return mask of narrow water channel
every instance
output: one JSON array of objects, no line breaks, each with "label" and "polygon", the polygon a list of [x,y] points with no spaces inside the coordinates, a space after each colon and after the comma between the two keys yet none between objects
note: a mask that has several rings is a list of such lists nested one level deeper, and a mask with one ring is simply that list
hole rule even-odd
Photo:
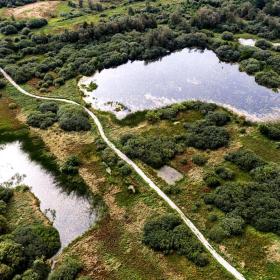
[{"label": "narrow water channel", "polygon": [[65,247],[76,238],[81,235],[95,223],[97,215],[96,212],[92,207],[88,199],[80,197],[72,193],[70,195],[62,191],[62,190],[56,183],[54,177],[45,170],[38,164],[30,160],[28,154],[22,151],[21,146],[19,142],[15,142],[2,145],[0,145],[0,184],[8,181],[16,174],[25,175],[21,183],[31,187],[31,190],[34,194],[41,202],[40,207],[42,212],[46,213],[50,220],[54,221],[53,225],[59,232],[62,246],[61,249]]}]

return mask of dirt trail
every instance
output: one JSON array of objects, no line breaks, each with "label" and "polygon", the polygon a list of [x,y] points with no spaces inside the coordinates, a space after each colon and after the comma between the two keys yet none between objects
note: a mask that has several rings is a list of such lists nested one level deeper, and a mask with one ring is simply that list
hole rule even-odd
[{"label": "dirt trail", "polygon": [[235,268],[220,255],[211,245],[203,235],[194,224],[190,221],[176,204],[148,177],[137,165],[116,147],[107,137],[99,120],[95,114],[87,108],[81,105],[76,102],[66,99],[50,97],[46,97],[34,95],[26,91],[22,88],[0,67],[0,71],[3,75],[17,90],[26,95],[37,99],[57,101],[63,102],[75,105],[83,108],[89,115],[94,121],[103,140],[117,155],[134,169],[138,174],[148,185],[151,188],[163,199],[164,199],[169,206],[176,211],[184,222],[204,246],[217,262],[218,262],[234,277],[239,280],[246,280],[244,276]]}]

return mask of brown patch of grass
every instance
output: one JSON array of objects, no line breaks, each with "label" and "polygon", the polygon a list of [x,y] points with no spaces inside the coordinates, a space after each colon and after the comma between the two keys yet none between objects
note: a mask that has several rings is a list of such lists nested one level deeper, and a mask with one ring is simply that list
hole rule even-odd
[{"label": "brown patch of grass", "polygon": [[12,8],[8,8],[5,12],[5,16],[11,17],[12,16],[16,18],[16,19],[37,18],[49,18],[53,16],[56,10],[57,6],[60,2],[61,1],[40,1],[42,2],[38,2],[25,5],[20,7]]}]

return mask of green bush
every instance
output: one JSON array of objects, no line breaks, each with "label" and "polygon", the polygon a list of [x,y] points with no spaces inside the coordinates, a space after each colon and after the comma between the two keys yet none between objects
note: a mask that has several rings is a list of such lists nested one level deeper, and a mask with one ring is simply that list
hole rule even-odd
[{"label": "green bush", "polygon": [[10,199],[13,195],[13,190],[2,186],[0,186],[0,200],[4,201],[4,202],[8,203]]},{"label": "green bush", "polygon": [[256,41],[255,46],[260,48],[264,50],[270,49],[272,47],[272,43],[264,39],[260,39]]},{"label": "green bush", "polygon": [[206,173],[208,174],[205,174],[203,179],[207,186],[211,188],[214,188],[220,185],[221,184],[219,179],[215,174],[211,173]]},{"label": "green bush", "polygon": [[233,171],[227,168],[220,166],[221,167],[216,167],[215,172],[218,176],[224,180],[230,180],[234,179],[235,175]]},{"label": "green bush", "polygon": [[0,215],[2,215],[6,213],[7,209],[7,204],[4,200],[0,200]]},{"label": "green bush", "polygon": [[58,116],[59,124],[62,129],[66,131],[85,131],[90,130],[91,126],[89,122],[88,116],[86,112],[81,108],[76,106],[70,105],[64,105],[60,107],[58,111]]},{"label": "green bush", "polygon": [[52,101],[46,101],[48,102],[44,102],[39,105],[39,110],[42,114],[43,113],[51,112],[56,114],[58,110],[58,106],[56,102]]},{"label": "green bush", "polygon": [[23,247],[19,244],[18,244],[11,240],[0,241],[0,263],[4,264],[12,268],[13,272],[17,272],[18,271],[23,267],[25,260],[24,255],[24,251]]},{"label": "green bush", "polygon": [[222,39],[228,41],[232,41],[234,38],[234,36],[232,32],[224,31],[222,34]]},{"label": "green bush", "polygon": [[9,280],[14,278],[12,278],[13,274],[13,269],[9,266],[5,264],[1,263],[0,264],[0,279],[5,280]]},{"label": "green bush", "polygon": [[80,161],[78,157],[74,156],[70,156],[65,162],[61,168],[61,171],[66,174],[69,175],[73,175],[78,174],[78,168],[80,164]]},{"label": "green bush", "polygon": [[60,240],[58,231],[54,227],[50,226],[38,225],[33,225],[27,226],[17,228],[13,233],[14,239],[15,241],[23,246],[26,259],[30,264],[38,257],[45,256],[48,258],[52,257],[56,253],[60,247]]},{"label": "green bush", "polygon": [[155,250],[160,251],[166,254],[170,254],[174,251],[181,255],[183,255],[193,262],[199,266],[204,266],[208,264],[208,260],[204,253],[204,250],[201,244],[196,240],[192,234],[188,229],[182,222],[180,218],[172,214],[162,216],[146,221],[143,232],[143,243],[148,246]]},{"label": "green bush", "polygon": [[276,141],[280,140],[280,124],[263,124],[259,126],[259,130],[261,134],[262,134],[268,138],[272,140],[276,140]]},{"label": "green bush", "polygon": [[208,160],[204,155],[201,154],[197,154],[192,157],[192,162],[197,165],[200,166],[202,166],[206,164]]},{"label": "green bush", "polygon": [[266,71],[258,72],[255,77],[256,82],[267,87],[272,88],[278,88],[280,85],[280,79],[279,75],[275,72],[271,70],[270,71]]},{"label": "green bush", "polygon": [[6,218],[2,215],[0,215],[0,234],[2,234],[6,232],[8,227],[8,224]]},{"label": "green bush", "polygon": [[68,257],[65,261],[52,272],[49,277],[48,280],[75,280],[77,275],[81,271],[83,266],[82,265],[78,260]]},{"label": "green bush", "polygon": [[225,146],[227,146],[229,141],[229,134],[226,129],[219,127],[214,126],[210,126],[203,122],[199,122],[191,126],[188,130],[189,134],[187,134],[186,143],[189,146],[195,147],[196,148],[205,150],[206,149],[214,149],[212,150]]},{"label": "green bush", "polygon": [[228,113],[222,112],[209,112],[206,117],[206,120],[212,123],[217,126],[223,126],[227,124],[231,119]]},{"label": "green bush", "polygon": [[6,84],[6,82],[2,79],[0,79],[0,89],[1,89],[5,88]]},{"label": "green bush", "polygon": [[51,112],[42,113],[40,112],[34,112],[29,115],[27,119],[27,124],[33,127],[44,129],[45,129],[53,125],[57,120],[56,114],[55,114]]},{"label": "green bush", "polygon": [[240,70],[242,70],[249,74],[253,74],[262,70],[262,68],[261,63],[257,60],[253,58],[251,58],[241,61],[240,66]]},{"label": "green bush", "polygon": [[226,155],[225,158],[227,160],[237,165],[240,169],[244,170],[249,171],[253,169],[264,165],[266,163],[254,153],[252,151],[244,149],[239,149],[239,150]]}]

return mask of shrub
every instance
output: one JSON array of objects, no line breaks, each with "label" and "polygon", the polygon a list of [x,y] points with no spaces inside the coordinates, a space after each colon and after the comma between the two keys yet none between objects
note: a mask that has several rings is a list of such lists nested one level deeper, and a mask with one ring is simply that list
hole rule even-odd
[{"label": "shrub", "polygon": [[259,126],[259,130],[261,134],[262,134],[268,138],[272,140],[276,140],[276,141],[280,140],[280,125],[278,124],[263,124]]},{"label": "shrub", "polygon": [[6,218],[2,215],[0,215],[0,234],[2,234],[6,232],[7,230],[8,225],[7,222]]},{"label": "shrub", "polygon": [[79,261],[73,258],[68,257],[63,263],[50,274],[49,279],[50,280],[74,280],[77,278],[76,277],[81,270],[83,266],[82,265]]},{"label": "shrub", "polygon": [[206,117],[206,121],[207,120],[217,126],[223,126],[227,124],[230,120],[231,119],[229,115],[227,113],[223,112],[209,112]]},{"label": "shrub", "polygon": [[9,266],[5,264],[1,263],[0,264],[0,279],[4,280],[8,280],[12,279],[13,273],[13,269]]},{"label": "shrub", "polygon": [[5,88],[6,84],[6,82],[2,79],[0,79],[0,89],[1,89]]},{"label": "shrub", "polygon": [[199,122],[193,126],[189,129],[190,134],[187,134],[186,143],[188,145],[196,148],[205,150],[206,149],[213,149],[213,150],[227,145],[229,141],[229,134],[224,128],[208,125],[202,122],[200,124]]},{"label": "shrub", "polygon": [[88,119],[88,116],[85,111],[81,108],[76,106],[70,105],[64,105],[59,108],[58,115],[59,124],[62,129],[66,131],[85,131],[90,130],[91,126]]},{"label": "shrub", "polygon": [[262,67],[261,68],[261,63],[257,60],[253,58],[249,58],[249,59],[241,61],[240,65],[240,69],[245,71],[245,72],[249,74],[253,74],[257,72],[261,71]]},{"label": "shrub", "polygon": [[0,200],[0,215],[1,215],[5,214],[7,209],[7,205],[5,201],[4,200]]},{"label": "shrub", "polygon": [[0,263],[4,264],[8,266],[15,272],[22,268],[22,267],[24,263],[24,254],[23,247],[19,244],[18,244],[11,240],[0,241]]},{"label": "shrub", "polygon": [[65,162],[60,170],[64,173],[68,175],[74,175],[78,173],[78,166],[80,165],[80,161],[78,157],[74,156],[70,156]]},{"label": "shrub", "polygon": [[178,151],[179,153],[180,147],[172,137],[161,137],[153,136],[149,137],[139,136],[135,136],[127,139],[122,139],[124,152],[131,158],[137,158],[150,165],[155,168],[159,168],[165,164],[174,157]]},{"label": "shrub", "polygon": [[216,49],[216,52],[219,58],[224,61],[229,62],[235,62],[239,60],[240,55],[239,51],[234,49],[228,45],[223,45]]},{"label": "shrub", "polygon": [[225,158],[227,160],[237,165],[240,169],[244,170],[249,171],[253,169],[264,165],[266,163],[254,153],[252,151],[244,149],[239,149],[239,150],[226,155]]},{"label": "shrub", "polygon": [[256,82],[262,85],[266,86],[270,88],[278,88],[280,85],[280,78],[277,74],[277,73],[271,70],[270,71],[266,71],[258,72],[255,77]]},{"label": "shrub", "polygon": [[181,255],[185,256],[199,266],[204,266],[208,264],[208,260],[203,253],[204,251],[200,243],[195,239],[186,226],[182,224],[180,218],[172,214],[162,216],[146,221],[144,226],[143,237],[143,243],[148,246],[155,250],[164,252],[166,254],[172,253],[174,251]]},{"label": "shrub", "polygon": [[60,247],[60,243],[59,234],[57,230],[52,226],[36,225],[29,226],[25,226],[17,228],[13,233],[14,238],[15,242],[19,243],[24,247],[24,251],[27,261],[31,264],[38,257],[46,256],[48,259],[52,256],[57,252]]},{"label": "shrub", "polygon": [[222,33],[222,39],[227,41],[231,41],[235,38],[234,37],[233,33],[226,31]]},{"label": "shrub", "polygon": [[220,185],[220,183],[219,179],[216,175],[212,173],[209,173],[205,175],[204,178],[203,178],[207,186],[211,188],[214,188]]},{"label": "shrub", "polygon": [[227,168],[220,166],[215,169],[215,173],[221,178],[225,180],[231,180],[233,179],[235,175],[234,172]]},{"label": "shrub", "polygon": [[207,158],[204,156],[200,154],[197,154],[192,157],[192,162],[197,165],[200,166],[202,166],[206,164],[207,162]]},{"label": "shrub", "polygon": [[29,115],[27,119],[27,124],[33,127],[44,129],[45,129],[51,126],[57,121],[57,115],[51,112],[42,113],[40,112],[34,112]]},{"label": "shrub", "polygon": [[42,114],[43,113],[51,112],[56,114],[58,110],[58,106],[56,102],[52,101],[46,101],[48,102],[44,102],[39,105],[39,110]]},{"label": "shrub", "polygon": [[119,168],[119,170],[121,174],[121,175],[126,176],[130,175],[132,171],[129,165],[127,164],[125,164]]},{"label": "shrub", "polygon": [[10,199],[13,195],[13,190],[2,186],[0,186],[0,200],[4,201],[4,202],[8,203]]},{"label": "shrub", "polygon": [[255,46],[260,48],[264,50],[270,49],[272,47],[272,43],[271,43],[268,41],[264,39],[260,39],[256,41]]}]

